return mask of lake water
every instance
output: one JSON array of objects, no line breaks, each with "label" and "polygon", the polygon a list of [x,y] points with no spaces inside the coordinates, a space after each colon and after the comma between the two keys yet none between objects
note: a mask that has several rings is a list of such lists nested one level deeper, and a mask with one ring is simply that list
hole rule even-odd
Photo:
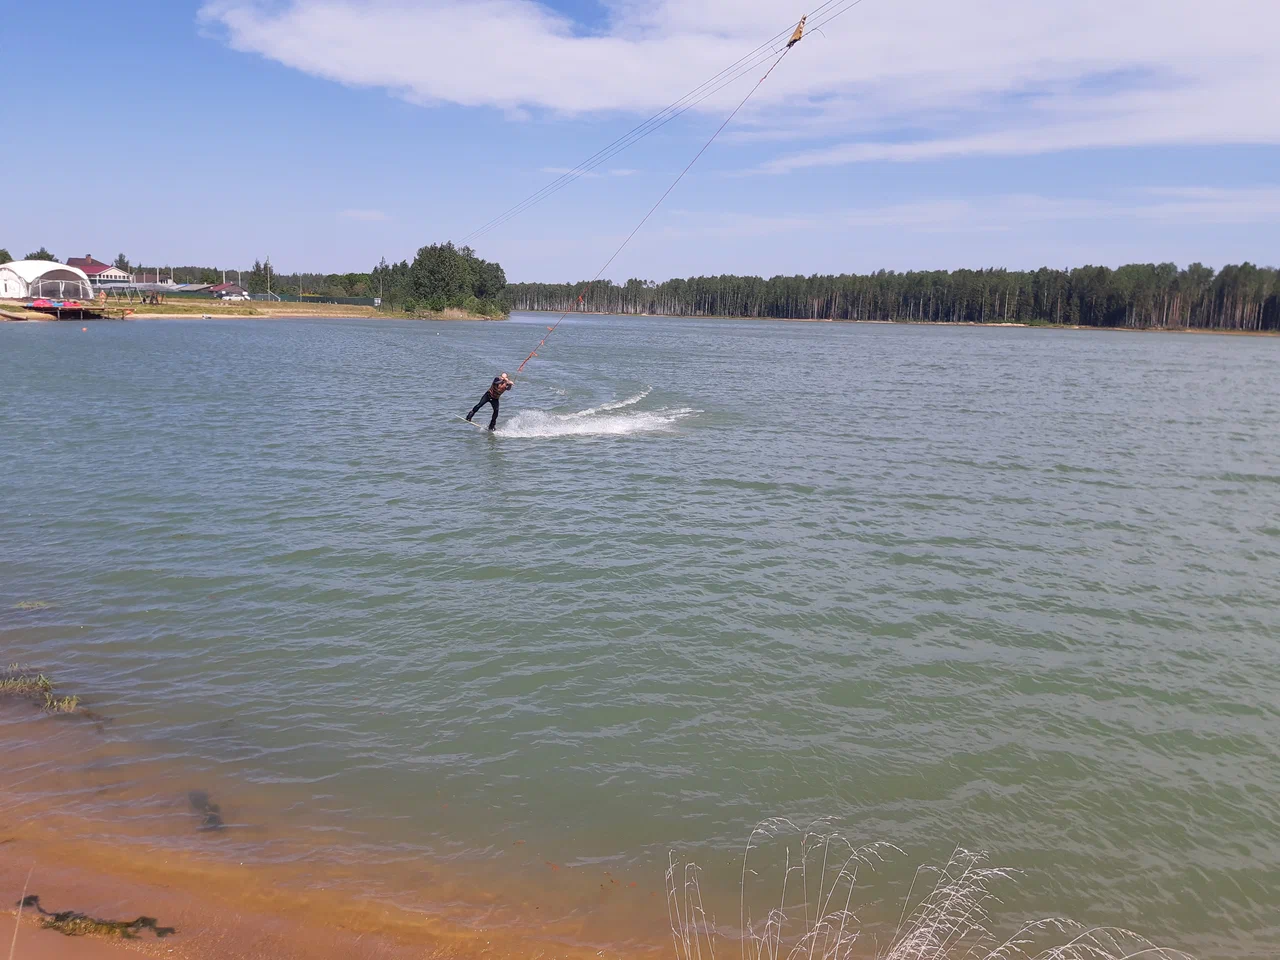
[{"label": "lake water", "polygon": [[[1025,872],[996,915],[997,927],[1048,914],[1127,927],[1210,960],[1280,954],[1280,340],[1037,330],[598,318],[568,319],[506,397],[496,437],[457,422],[499,370],[513,371],[550,321],[526,314],[504,324],[358,321],[215,321],[0,325],[0,654],[47,670],[111,721],[54,764],[31,732],[65,720],[8,719],[2,729],[18,760],[7,786],[71,814],[62,831],[138,835],[281,871],[303,890],[320,863],[360,895],[481,924],[544,924],[550,935],[613,947],[669,946],[662,884],[669,851],[704,865],[703,887],[728,927],[737,921],[739,854],[758,820],[831,818],[850,839],[897,844],[867,895],[894,904],[916,863],[944,861],[958,844]],[[236,825],[214,848],[194,828],[186,791],[206,789]],[[897,908],[869,907],[868,925],[897,920]]]}]

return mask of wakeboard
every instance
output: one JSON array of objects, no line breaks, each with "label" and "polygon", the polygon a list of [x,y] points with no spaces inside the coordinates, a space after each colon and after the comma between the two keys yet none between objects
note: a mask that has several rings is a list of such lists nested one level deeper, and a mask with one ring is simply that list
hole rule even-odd
[{"label": "wakeboard", "polygon": [[488,432],[487,424],[479,423],[467,420],[465,417],[455,415],[454,419],[487,432]]}]

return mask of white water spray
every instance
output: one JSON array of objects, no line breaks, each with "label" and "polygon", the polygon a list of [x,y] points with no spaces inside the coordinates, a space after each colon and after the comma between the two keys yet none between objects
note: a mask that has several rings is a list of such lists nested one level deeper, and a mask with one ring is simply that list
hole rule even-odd
[{"label": "white water spray", "polygon": [[698,412],[691,407],[669,408],[652,411],[627,410],[643,401],[652,391],[647,387],[641,392],[631,397],[568,413],[556,413],[544,411],[522,411],[501,425],[496,432],[501,437],[536,439],[564,437],[590,437],[623,436],[670,431],[676,424]]}]

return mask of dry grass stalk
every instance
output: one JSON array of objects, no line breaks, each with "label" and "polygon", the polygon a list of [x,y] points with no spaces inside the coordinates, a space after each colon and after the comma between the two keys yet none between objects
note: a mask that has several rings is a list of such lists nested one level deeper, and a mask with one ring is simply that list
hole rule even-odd
[{"label": "dry grass stalk", "polygon": [[[998,937],[993,912],[1002,903],[992,888],[1016,880],[1016,871],[986,865],[986,856],[957,848],[945,865],[919,867],[905,898],[896,928],[884,943],[864,928],[856,910],[861,906],[858,874],[903,851],[890,844],[854,845],[821,822],[804,831],[785,819],[763,821],[752,833],[744,853],[740,885],[739,951],[741,960],[963,960],[1191,960],[1189,954],[1158,946],[1137,933],[1117,928],[1089,928],[1069,920],[1049,917],[1024,923],[1011,937]],[[695,863],[679,863],[672,856],[666,876],[668,910],[677,960],[715,960],[717,946],[732,940],[706,911]],[[747,902],[748,879],[760,876],[749,865],[751,854],[767,842],[786,836],[777,904],[762,917],[753,917]]]}]

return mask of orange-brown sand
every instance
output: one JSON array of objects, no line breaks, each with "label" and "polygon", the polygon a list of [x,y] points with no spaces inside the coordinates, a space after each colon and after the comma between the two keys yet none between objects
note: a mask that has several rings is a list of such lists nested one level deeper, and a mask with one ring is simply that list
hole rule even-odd
[{"label": "orange-brown sand", "polygon": [[54,931],[40,928],[30,915],[24,916],[15,939],[15,910],[6,910],[0,917],[0,957],[7,957],[12,946],[14,960],[115,960],[129,955],[111,942],[94,938],[70,938]]},{"label": "orange-brown sand", "polygon": [[[25,911],[15,958],[116,956],[128,951],[173,958],[388,958],[411,957],[488,958],[548,958],[655,957],[666,939],[663,892],[595,872],[542,864],[535,851],[510,844],[506,866],[480,876],[413,859],[365,863],[353,858],[350,846],[328,846],[335,824],[297,823],[271,816],[271,805],[290,796],[261,796],[235,781],[208,783],[229,819],[249,823],[245,832],[200,833],[200,818],[186,804],[191,772],[157,759],[83,716],[44,716],[28,704],[0,703],[0,752],[5,758],[5,775],[0,778],[0,905],[11,912],[33,867],[29,889],[48,911],[72,910],[112,922],[146,916],[178,932],[159,941],[149,930],[126,942],[67,937],[41,928],[32,910]],[[0,945],[0,958],[7,957],[12,913]]]},{"label": "orange-brown sand", "polygon": [[[41,831],[26,831],[28,835],[0,836],[0,882],[8,917],[0,957],[5,956],[12,931],[12,917],[30,870],[28,893],[40,896],[40,905],[50,912],[73,910],[101,920],[130,921],[143,915],[177,931],[160,939],[147,929],[131,940],[65,936],[39,927],[39,915],[30,908],[24,909],[15,958],[63,957],[93,960],[130,952],[194,960],[264,958],[352,958],[440,957],[481,960],[538,957],[571,960],[623,956],[618,952],[567,942],[581,929],[517,929],[507,925],[492,931],[340,893],[292,890],[276,883],[278,873],[262,868],[212,862],[196,862],[150,850],[142,855],[91,842],[67,843]],[[653,951],[628,951],[630,957],[654,956]]]}]

